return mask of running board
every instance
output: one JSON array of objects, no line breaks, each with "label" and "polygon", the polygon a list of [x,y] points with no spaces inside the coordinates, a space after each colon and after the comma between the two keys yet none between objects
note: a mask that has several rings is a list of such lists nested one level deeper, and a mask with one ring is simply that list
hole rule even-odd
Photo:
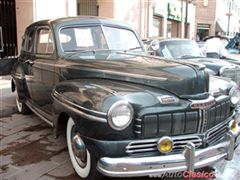
[{"label": "running board", "polygon": [[28,107],[40,118],[51,126],[53,127],[54,126],[52,122],[47,119],[42,115],[40,115],[42,114],[37,111],[39,110],[36,110],[32,104],[30,103],[32,102],[27,101],[25,102]]}]

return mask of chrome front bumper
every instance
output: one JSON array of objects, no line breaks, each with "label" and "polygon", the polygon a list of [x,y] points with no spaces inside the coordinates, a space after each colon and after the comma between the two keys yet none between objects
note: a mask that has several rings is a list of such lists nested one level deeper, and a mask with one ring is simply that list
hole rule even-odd
[{"label": "chrome front bumper", "polygon": [[106,176],[115,177],[133,177],[142,176],[155,175],[167,172],[176,172],[188,170],[192,172],[195,168],[199,168],[214,164],[215,163],[222,159],[231,160],[233,157],[234,148],[240,143],[240,129],[237,133],[233,134],[230,132],[227,134],[222,142],[214,146],[209,147],[204,149],[195,150],[194,144],[190,143],[187,144],[183,152],[178,154],[168,155],[149,157],[132,157],[112,158],[104,157],[99,160],[97,166],[98,171]]}]

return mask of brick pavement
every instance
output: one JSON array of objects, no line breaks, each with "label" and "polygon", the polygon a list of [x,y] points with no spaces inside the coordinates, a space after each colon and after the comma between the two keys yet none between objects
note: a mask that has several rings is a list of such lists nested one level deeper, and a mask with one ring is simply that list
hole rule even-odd
[{"label": "brick pavement", "polygon": [[3,117],[11,114],[17,112],[17,110],[15,100],[15,94],[11,92],[11,77],[9,76],[0,76],[0,117]]},{"label": "brick pavement", "polygon": [[[33,114],[29,115],[14,114],[8,117],[0,118],[0,180],[36,180],[34,179],[42,180],[75,180],[80,179],[75,173],[70,162],[68,154],[64,135],[61,135],[58,139],[54,139],[51,128],[45,123]],[[240,148],[238,148],[234,155],[234,159],[230,162],[222,161],[215,166],[215,170],[218,180],[237,180],[240,176],[240,169],[239,165],[240,159]],[[147,178],[134,178],[130,180],[142,179],[142,180]],[[104,178],[109,180],[111,178]]]},{"label": "brick pavement", "polygon": [[52,129],[38,118],[34,115],[30,115],[26,116],[18,114],[14,114],[14,115],[0,119],[0,139],[1,143],[0,154],[0,179],[16,180],[17,179],[21,180],[44,179],[66,179],[69,175],[79,179],[75,174],[73,169],[69,161],[68,154],[66,146],[65,138],[62,134],[58,139],[54,139],[52,133]]}]

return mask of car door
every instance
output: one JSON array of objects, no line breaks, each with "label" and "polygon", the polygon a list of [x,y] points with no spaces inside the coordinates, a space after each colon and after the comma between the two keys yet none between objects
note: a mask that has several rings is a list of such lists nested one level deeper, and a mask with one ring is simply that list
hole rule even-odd
[{"label": "car door", "polygon": [[35,28],[33,27],[27,28],[23,36],[22,41],[21,54],[20,52],[19,60],[15,69],[15,73],[23,75],[24,78],[22,83],[25,84],[26,82],[27,91],[25,91],[25,96],[27,96],[29,100],[30,99],[33,97],[33,93],[31,87],[32,80],[33,78],[32,63],[34,60],[34,50],[35,32]]},{"label": "car door", "polygon": [[[34,52],[35,56],[32,63],[32,69],[33,77],[31,85],[32,93],[33,94],[32,98],[32,102],[38,109],[42,111],[43,115],[47,116],[51,114],[52,108],[52,102],[51,93],[56,81],[55,82],[56,77],[55,70],[56,57],[55,48],[52,32],[49,26],[42,26],[37,28],[36,33],[35,50],[34,48],[35,54]],[[45,117],[48,119],[51,117]]]}]

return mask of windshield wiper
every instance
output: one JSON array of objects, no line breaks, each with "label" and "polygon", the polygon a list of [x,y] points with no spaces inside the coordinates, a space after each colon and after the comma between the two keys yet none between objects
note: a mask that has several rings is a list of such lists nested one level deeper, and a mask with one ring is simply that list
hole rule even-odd
[{"label": "windshield wiper", "polygon": [[127,50],[125,51],[129,51],[138,49],[142,49],[142,47],[141,46],[137,46],[137,47],[130,48]]},{"label": "windshield wiper", "polygon": [[203,58],[203,56],[199,56],[189,55],[184,55],[179,57],[176,59],[180,59],[187,58],[185,59],[190,58]]}]

